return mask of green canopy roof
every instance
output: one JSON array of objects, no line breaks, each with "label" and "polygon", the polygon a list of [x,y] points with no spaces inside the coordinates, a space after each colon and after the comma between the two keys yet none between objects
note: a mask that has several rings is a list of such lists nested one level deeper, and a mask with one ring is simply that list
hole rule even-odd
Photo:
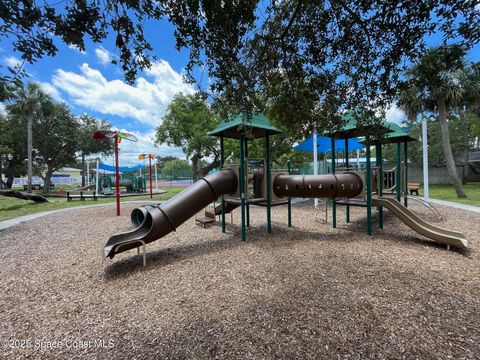
[{"label": "green canopy roof", "polygon": [[[327,134],[327,136],[332,137],[339,139],[343,139],[359,137],[363,137],[374,134],[392,132],[389,128],[375,123],[374,119],[369,117],[368,115],[362,114],[362,111],[358,110],[350,110],[343,114],[341,117],[346,123],[341,129]],[[359,126],[358,127],[357,121],[360,119],[364,121],[361,121],[367,125]],[[368,125],[369,121],[373,125]]]},{"label": "green canopy roof", "polygon": [[382,143],[396,143],[401,142],[416,141],[416,139],[412,137],[403,129],[397,124],[390,122],[386,122],[384,125],[392,131],[386,134],[384,139],[382,139]]},{"label": "green canopy roof", "polygon": [[282,131],[273,126],[265,116],[259,113],[253,113],[248,119],[244,114],[240,114],[222,121],[217,127],[217,128],[209,132],[208,135],[215,136],[221,136],[229,138],[240,138],[241,130],[247,128],[247,133],[249,138],[257,138],[264,137],[268,134],[271,135],[281,133]]},{"label": "green canopy roof", "polygon": [[[403,129],[399,125],[395,123],[389,122],[385,122],[384,127],[391,132],[386,133],[384,137],[379,140],[383,144],[399,143],[403,142],[416,141],[416,139],[412,137]],[[373,138],[370,143],[376,143],[379,141]],[[366,143],[366,140],[363,140],[362,143]]]}]

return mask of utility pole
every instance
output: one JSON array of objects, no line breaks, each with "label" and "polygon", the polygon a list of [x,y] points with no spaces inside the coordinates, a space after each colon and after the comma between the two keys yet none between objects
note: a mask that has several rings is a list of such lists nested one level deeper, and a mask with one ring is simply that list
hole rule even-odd
[{"label": "utility pole", "polygon": [[429,200],[429,189],[428,158],[428,148],[427,125],[427,118],[424,118],[422,124],[422,137],[423,159],[423,172],[424,194],[424,200],[428,202]]}]

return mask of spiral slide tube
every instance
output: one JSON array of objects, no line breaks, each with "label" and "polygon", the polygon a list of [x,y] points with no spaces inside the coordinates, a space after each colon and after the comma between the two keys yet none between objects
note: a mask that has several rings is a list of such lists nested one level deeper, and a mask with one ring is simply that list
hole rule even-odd
[{"label": "spiral slide tube", "polygon": [[168,234],[209,204],[215,201],[219,196],[235,193],[238,183],[237,177],[234,170],[226,169],[216,173],[205,177],[195,183],[182,192],[160,205],[142,207],[134,210],[131,215],[132,223],[138,227],[130,231],[112,235],[103,248],[103,256],[112,258],[117,254],[131,249],[139,247],[139,244],[146,244],[154,241]]}]

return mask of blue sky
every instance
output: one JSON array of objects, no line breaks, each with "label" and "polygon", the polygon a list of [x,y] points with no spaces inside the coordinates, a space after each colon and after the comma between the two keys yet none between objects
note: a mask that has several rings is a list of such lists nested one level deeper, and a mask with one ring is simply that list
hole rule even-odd
[{"label": "blue sky", "polygon": [[[155,148],[154,143],[155,128],[159,125],[169,103],[177,92],[190,93],[195,92],[195,87],[183,81],[182,74],[188,61],[188,50],[176,51],[173,33],[174,27],[165,20],[145,23],[145,37],[151,41],[157,60],[150,69],[139,74],[134,84],[129,86],[123,79],[123,74],[119,65],[112,65],[110,61],[118,56],[111,36],[101,44],[95,44],[87,40],[85,53],[65,45],[60,41],[55,42],[59,48],[58,56],[44,58],[32,65],[28,64],[24,68],[30,76],[29,80],[37,82],[54,98],[68,103],[74,114],[86,113],[110,121],[115,128],[134,133],[139,139],[138,143],[122,142],[120,160],[122,165],[132,165],[138,163],[137,156],[144,152],[157,154],[161,156],[172,155],[184,158],[182,151],[162,144]],[[8,39],[3,39],[0,45],[0,66],[15,66],[19,61],[20,55],[13,52]],[[404,118],[403,113],[393,105],[387,112],[388,121],[401,122]],[[478,46],[468,53],[470,60],[480,61],[480,47]],[[197,69],[197,79],[202,79],[202,88],[206,89],[208,82],[207,76],[201,69]],[[429,41],[430,46],[441,41],[440,36],[433,36]],[[111,157],[105,162],[114,162]]]},{"label": "blue sky", "polygon": [[[167,107],[175,94],[179,92],[190,93],[195,92],[195,87],[183,81],[182,74],[188,61],[188,50],[176,51],[172,26],[166,21],[156,21],[145,28],[147,38],[151,39],[157,58],[151,69],[139,73],[134,84],[130,85],[125,82],[120,66],[111,64],[111,60],[118,57],[112,38],[108,38],[101,44],[87,42],[85,51],[81,52],[75,48],[66,46],[60,41],[55,42],[59,49],[57,56],[44,58],[32,65],[26,63],[25,68],[30,80],[39,83],[45,91],[55,99],[68,103],[74,114],[86,113],[109,121],[118,129],[134,133],[139,141],[135,143],[124,141],[121,145],[120,161],[125,165],[139,163],[137,156],[142,153],[153,153],[163,156],[172,155],[184,158],[182,151],[164,144],[154,147],[155,128],[159,125]],[[20,55],[14,52],[6,39],[0,43],[0,65],[13,67],[20,62]],[[203,87],[208,79],[204,78]],[[106,162],[113,162],[110,157]]]}]

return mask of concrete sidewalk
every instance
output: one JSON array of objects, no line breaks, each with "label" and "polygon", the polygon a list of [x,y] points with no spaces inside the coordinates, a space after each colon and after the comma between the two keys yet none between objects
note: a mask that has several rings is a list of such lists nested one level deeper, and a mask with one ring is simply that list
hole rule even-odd
[{"label": "concrete sidewalk", "polygon": [[476,207],[476,206],[462,204],[448,201],[434,199],[430,199],[429,201],[436,204],[449,206],[452,207],[464,210],[468,210],[473,212],[480,213],[480,207]]},{"label": "concrete sidewalk", "polygon": [[[28,221],[39,218],[45,216],[61,212],[76,210],[81,209],[117,205],[113,202],[111,203],[100,204],[88,205],[77,206],[66,208],[53,210],[26,215],[6,220],[0,222],[0,230],[2,230],[19,224]],[[158,201],[145,200],[143,201],[137,200],[133,201],[124,202],[123,204],[136,203],[148,204],[149,203],[162,203]]]}]

